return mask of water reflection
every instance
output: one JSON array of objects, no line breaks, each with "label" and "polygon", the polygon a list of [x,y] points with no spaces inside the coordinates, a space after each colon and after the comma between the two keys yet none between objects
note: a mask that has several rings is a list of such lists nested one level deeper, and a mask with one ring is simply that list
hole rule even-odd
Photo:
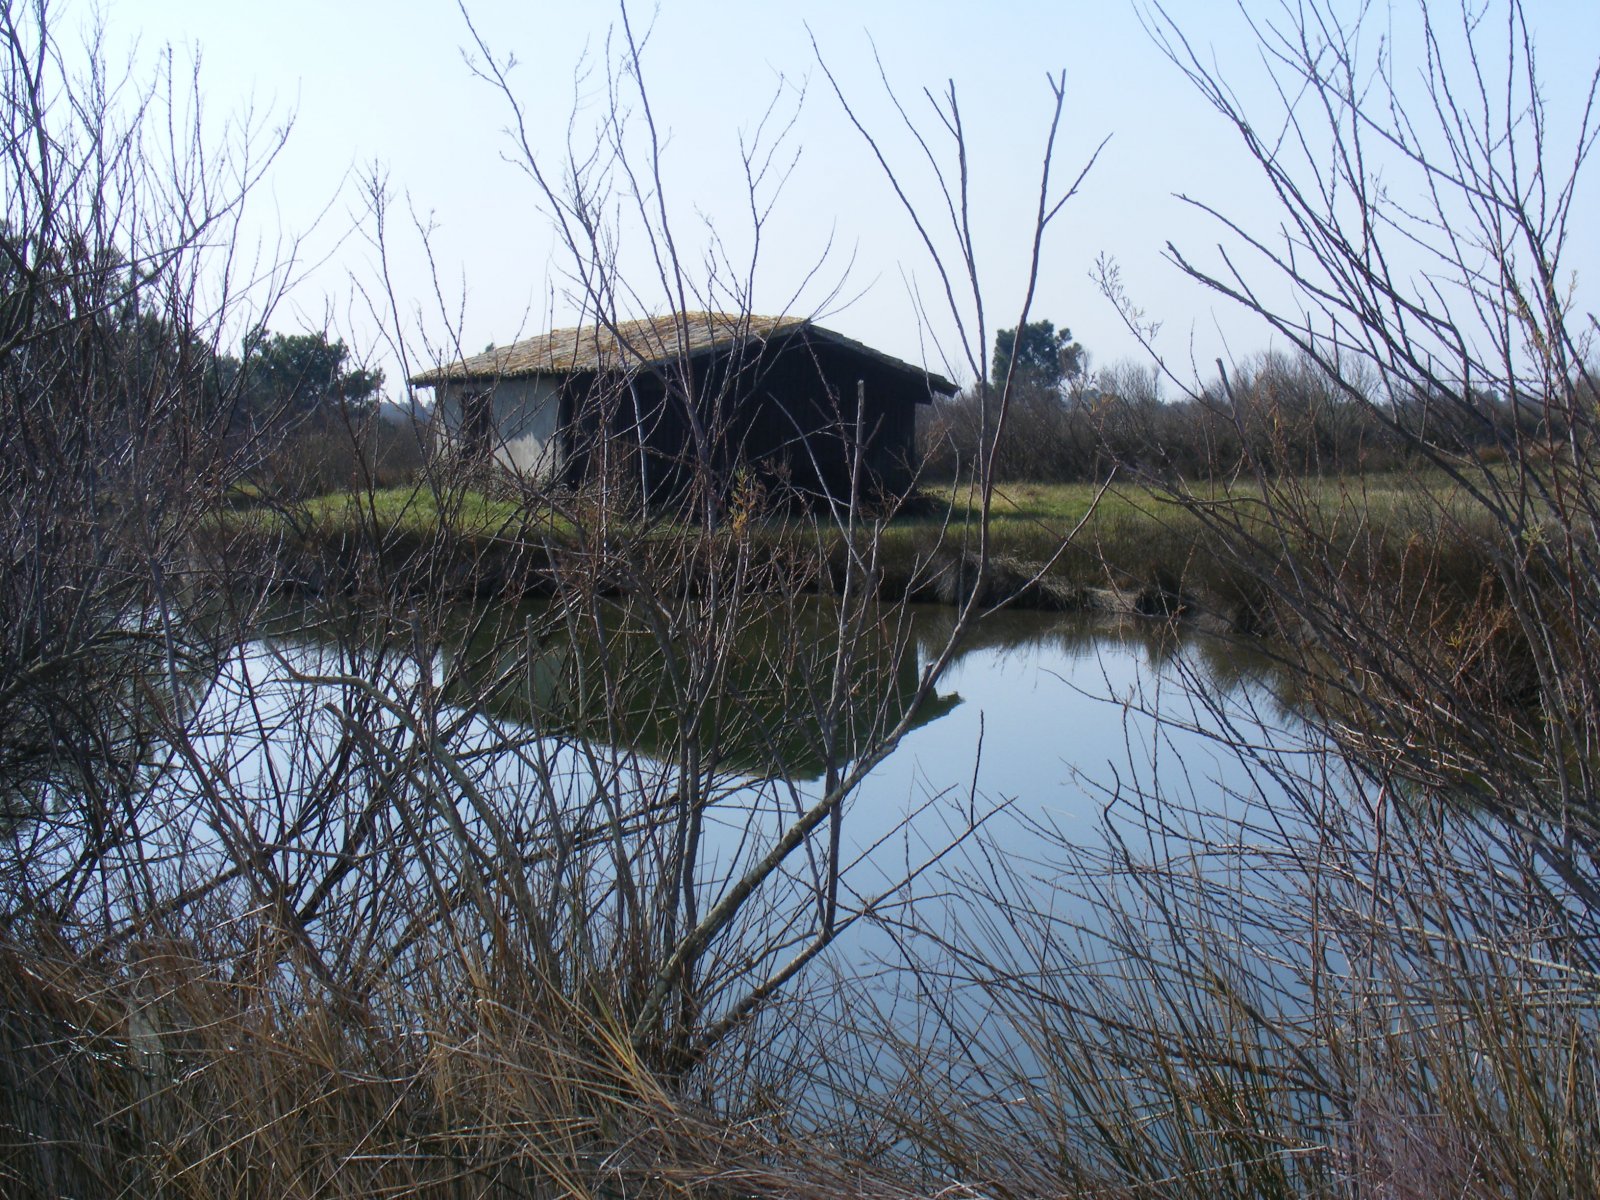
[{"label": "water reflection", "polygon": [[[963,700],[931,725],[913,731],[871,779],[852,813],[863,844],[888,834],[891,824],[935,793],[948,795],[968,819],[997,806],[1008,810],[989,830],[1010,851],[1027,855],[1041,848],[1040,823],[1061,843],[1089,848],[1102,843],[1107,812],[1138,795],[1182,796],[1188,807],[1224,818],[1246,804],[1277,802],[1282,789],[1235,750],[1236,743],[1292,745],[1305,736],[1304,722],[1279,699],[1281,680],[1271,652],[1247,639],[1225,638],[1167,623],[1018,611],[993,614],[972,632],[941,683]],[[917,614],[916,635],[925,656],[942,643],[955,619],[948,609],[930,608]]]},{"label": "water reflection", "polygon": [[[694,905],[705,912],[820,794],[828,755],[844,762],[908,711],[922,667],[945,646],[954,614],[934,607],[862,624],[842,655],[826,610],[814,605],[786,625],[744,622],[720,658],[712,687],[684,691],[694,645],[642,632],[626,612],[597,623],[550,607],[465,612],[433,642],[414,629],[308,628],[291,613],[221,662],[188,678],[188,736],[151,760],[110,837],[66,816],[11,830],[6,877],[15,896],[93,860],[106,907],[118,905],[121,872],[140,879],[150,905],[223,876],[241,856],[267,871],[275,892],[318,939],[365,939],[358,953],[379,960],[423,912],[446,911],[486,861],[527,872],[541,907],[560,912],[564,897],[584,896],[583,936],[622,940],[630,922],[654,920],[623,884],[658,880],[687,861]],[[1210,735],[1217,718],[1188,686],[1197,676],[1226,681],[1208,694],[1234,698],[1253,728],[1275,713],[1250,648],[1139,621],[1118,626],[1033,613],[996,614],[975,629],[900,745],[847,801],[840,834],[846,908],[864,918],[837,950],[849,962],[892,957],[897,943],[888,916],[931,902],[963,860],[944,853],[982,826],[983,846],[1023,862],[1045,890],[1055,885],[1045,846],[1101,847],[1109,799],[1184,786],[1196,811],[1227,820],[1245,797],[1271,805],[1276,796]],[[821,868],[809,845],[786,862],[740,930],[729,931],[728,971],[748,980],[772,966],[764,954],[743,958],[743,947],[777,946],[772,923],[794,923],[798,938],[815,912]],[[684,751],[691,743],[704,750],[695,842],[680,841]]]},{"label": "water reflection", "polygon": [[691,737],[698,755],[718,768],[754,777],[803,781],[821,778],[830,763],[845,764],[909,713],[912,729],[940,719],[961,702],[957,694],[935,691],[912,709],[923,669],[937,649],[937,635],[926,620],[903,624],[892,611],[860,621],[842,635],[836,612],[819,604],[751,610],[720,628],[699,628],[683,639],[655,626],[636,608],[611,604],[576,615],[548,606],[527,607],[476,628],[443,651],[443,674],[450,698],[490,718],[523,725],[543,735],[575,735],[664,760],[675,760]]},{"label": "water reflection", "polygon": [[[887,610],[841,639],[836,614],[822,602],[744,613],[707,648],[650,627],[637,611],[614,605],[576,615],[545,603],[492,611],[460,610],[431,648],[362,633],[358,619],[311,627],[293,612],[278,613],[257,644],[322,657],[386,660],[399,676],[431,675],[447,703],[498,725],[520,727],[534,737],[576,737],[669,762],[692,720],[696,737],[719,768],[757,778],[810,782],[822,778],[828,741],[842,763],[908,713],[924,667],[944,650],[957,616],[946,606],[916,605]],[[936,726],[928,746],[951,742],[971,748],[967,733],[987,716],[988,737],[1018,733],[1034,747],[1011,759],[1061,761],[1050,749],[1064,735],[1100,747],[1105,723],[1087,718],[1100,701],[1111,701],[1102,718],[1203,688],[1209,695],[1242,697],[1277,721],[1296,722],[1279,699],[1285,682],[1270,651],[1254,639],[1218,636],[1162,621],[1016,610],[990,614],[968,632],[938,688],[911,714],[911,734]],[[963,704],[969,710],[953,729],[946,721]],[[1182,715],[1209,727],[1212,718],[1190,711]],[[714,672],[705,678],[702,659],[714,656]]]}]

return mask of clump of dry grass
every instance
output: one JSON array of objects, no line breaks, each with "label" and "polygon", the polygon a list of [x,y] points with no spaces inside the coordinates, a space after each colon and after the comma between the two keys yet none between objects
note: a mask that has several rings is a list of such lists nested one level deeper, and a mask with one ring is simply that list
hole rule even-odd
[{"label": "clump of dry grass", "polygon": [[[6,1085],[0,1105],[0,1177],[9,1196],[119,1195],[178,1196],[576,1196],[647,1192],[709,1194],[795,1189],[799,1149],[743,1134],[716,1109],[686,1096],[638,1058],[624,1029],[591,1005],[563,1003],[550,992],[473,972],[441,953],[434,971],[355,1002],[317,994],[289,956],[261,979],[240,978],[216,947],[184,938],[141,942],[114,960],[86,961],[61,939],[49,945],[13,937],[6,943],[0,1062]],[[811,1155],[819,1184],[826,1165]]]}]

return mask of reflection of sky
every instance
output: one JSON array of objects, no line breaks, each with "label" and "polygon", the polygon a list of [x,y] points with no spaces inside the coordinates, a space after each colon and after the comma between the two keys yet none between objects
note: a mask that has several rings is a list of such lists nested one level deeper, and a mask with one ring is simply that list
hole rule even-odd
[{"label": "reflection of sky", "polygon": [[[1154,931],[1162,915],[1145,907],[1107,840],[1114,830],[1143,861],[1173,861],[1198,887],[1237,884],[1267,922],[1240,931],[1261,946],[1257,962],[1270,987],[1295,988],[1294,975],[1276,964],[1283,935],[1269,920],[1295,888],[1295,867],[1276,854],[1299,811],[1271,779],[1216,738],[1224,714],[1248,742],[1292,744],[1300,729],[1255,679],[1249,647],[1147,624],[1114,627],[1021,612],[987,624],[939,684],[962,701],[939,720],[912,731],[851,802],[846,837],[852,847],[875,847],[849,880],[858,903],[890,893],[872,921],[859,923],[834,949],[836,1036],[796,1052],[814,1071],[812,1101],[827,1093],[827,1072],[836,1069],[847,1092],[896,1088],[892,1056],[880,1061],[854,1030],[878,1026],[940,1055],[931,1042],[950,1032],[932,1013],[962,1022],[974,1054],[1033,1075],[1044,1067],[1014,1025],[1015,1012],[993,1011],[982,989],[970,986],[973,952],[1017,981],[1075,970],[1074,963],[1105,959],[1117,930],[1109,917],[1118,904]],[[897,893],[894,886],[911,871],[937,859],[936,865]],[[989,1080],[973,1079],[968,1095],[987,1095]],[[979,834],[958,843],[973,822],[983,822]]]},{"label": "reflection of sky", "polygon": [[[1152,770],[1163,774],[1163,786],[1196,791],[1201,804],[1223,805],[1228,790],[1250,792],[1258,783],[1244,763],[1216,740],[1217,716],[1202,703],[1193,685],[1210,677],[1198,634],[1175,647],[1148,636],[1149,629],[1122,630],[1038,614],[1007,614],[1002,635],[980,634],[978,646],[957,659],[941,682],[941,690],[957,693],[963,701],[942,718],[909,734],[897,752],[870,778],[852,811],[853,835],[862,842],[882,836],[897,817],[922,803],[931,794],[947,793],[956,808],[981,813],[1004,803],[1062,830],[1096,838],[1102,809],[1113,790],[1153,786]],[[1259,703],[1269,721],[1281,715],[1262,687],[1231,682],[1213,698],[1230,703],[1244,733],[1260,741],[1264,726],[1245,706]],[[1203,646],[1213,661],[1230,653],[1226,643]]]},{"label": "reflection of sky", "polygon": [[[1011,1082],[1048,1075],[1047,1055],[1027,1039],[1037,1032],[974,984],[987,971],[1044,993],[1097,1001],[1149,986],[1147,978],[1094,972],[1113,955],[1174,954],[1172,928],[1200,939],[1221,928],[1245,986],[1290,1010],[1305,992],[1307,921],[1321,917],[1304,899],[1310,872],[1352,881],[1359,905],[1380,898],[1359,881],[1375,878],[1361,792],[1344,776],[1320,787],[1317,758],[1293,753],[1302,731],[1253,678],[1247,651],[1197,635],[1171,636],[1152,624],[1109,629],[1038,614],[1013,614],[984,625],[938,685],[961,703],[911,732],[849,802],[843,836],[843,916],[879,902],[790,992],[812,1003],[803,1032],[780,1033],[782,1006],[763,1019],[761,1035],[789,1037],[801,1069],[786,1085],[822,1104],[828,1063],[847,1073],[850,1093],[896,1086],[892,1056],[871,1062],[873,1024],[943,1055],[952,1027],[960,1026],[973,1062],[1007,1063]],[[406,654],[288,639],[251,643],[191,697],[198,734],[190,757],[174,756],[151,772],[129,812],[142,834],[107,855],[136,854],[174,886],[206,880],[225,859],[218,840],[244,829],[271,854],[293,900],[314,885],[366,797],[352,790],[331,810],[318,799],[319,779],[353,718],[384,745],[386,762],[415,745],[404,724],[354,706],[351,690],[292,678],[359,670],[400,698],[427,681]],[[598,779],[624,798],[670,796],[673,773],[647,756],[547,736],[490,715],[444,706],[439,734],[501,812],[532,876],[547,870],[550,806],[564,807],[576,827],[603,834],[606,813],[591,802]],[[703,912],[817,793],[817,784],[729,779],[713,805],[701,853]],[[801,947],[814,924],[823,829],[745,913],[714,968],[737,976],[732,995]],[[365,865],[345,886],[383,896],[403,920],[431,903],[415,856]],[[81,851],[80,833],[64,822],[13,831],[12,852],[61,861]],[[1353,823],[1321,838],[1304,837],[1307,796],[1348,804]],[[639,826],[626,835],[636,863],[659,862],[661,831]],[[610,892],[603,853],[579,879],[600,910]],[[437,826],[427,847],[430,869],[448,865],[460,848]],[[918,631],[923,663],[948,616],[929,612]],[[1230,743],[1289,751],[1242,754],[1216,736],[1226,716]],[[975,1077],[961,1084],[978,1103],[991,1084]],[[312,931],[341,945],[342,925]],[[1341,970],[1336,947],[1323,956],[1322,969]],[[463,821],[474,820],[470,805],[450,792]],[[752,963],[738,960],[746,946],[765,951]],[[427,673],[438,687],[442,658]]]},{"label": "reflection of sky", "polygon": [[[988,1015],[982,991],[963,985],[965,953],[977,952],[1022,978],[1106,955],[1106,917],[1119,902],[1142,922],[1146,911],[1108,845],[1108,829],[1129,841],[1144,861],[1173,861],[1201,887],[1236,887],[1266,920],[1241,932],[1259,945],[1259,967],[1273,987],[1295,988],[1294,975],[1275,964],[1286,930],[1270,924],[1297,887],[1299,865],[1279,852],[1300,811],[1268,776],[1216,739],[1220,716],[1227,713],[1238,735],[1258,745],[1273,738],[1292,746],[1297,725],[1255,680],[1249,647],[1137,623],[1123,628],[1020,612],[986,624],[940,682],[940,690],[961,697],[950,712],[912,731],[849,802],[844,835],[848,871],[841,892],[855,909],[874,910],[840,938],[806,985],[849,1033],[866,1013],[917,1041],[930,1016],[928,986],[947,1015],[964,1010],[977,1044],[1001,1059],[1015,1053],[1029,1072],[1038,1066],[1003,1016]],[[848,1058],[847,1036],[796,1052],[816,1070]],[[799,855],[790,866],[789,906],[804,908],[810,863]],[[918,632],[936,641],[943,623],[935,612]],[[896,1086],[874,1066],[858,1065],[879,1087]],[[826,1001],[831,970],[841,991]],[[908,958],[920,962],[921,973],[904,970]]]},{"label": "reflection of sky", "polygon": [[[896,959],[896,924],[918,903],[920,922],[956,933],[972,932],[973,911],[940,895],[994,852],[1011,859],[1063,919],[1089,912],[1093,897],[1060,884],[1063,851],[1094,855],[1103,844],[1103,810],[1113,790],[1162,787],[1192,798],[1203,820],[1241,804],[1221,784],[1249,791],[1251,774],[1204,733],[1213,721],[1194,704],[1182,676],[1202,660],[1141,626],[1119,632],[1039,614],[1011,614],[985,624],[938,685],[940,695],[961,697],[952,709],[913,730],[848,803],[843,834],[844,916],[875,897],[888,924],[858,923],[831,955],[851,967]],[[312,890],[367,798],[352,790],[330,808],[318,784],[351,721],[384,746],[378,760],[392,763],[414,746],[413,734],[379,707],[360,708],[357,692],[296,677],[361,673],[402,699],[424,681],[405,652],[288,638],[250,643],[192,698],[197,730],[190,757],[174,756],[151,777],[140,807],[140,852],[155,859],[173,887],[199,883],[225,860],[219,840],[243,838],[266,847],[292,897]],[[548,842],[550,804],[567,812],[572,826],[603,835],[607,814],[592,802],[599,780],[615,795],[666,802],[675,788],[671,770],[647,755],[544,735],[501,717],[446,705],[439,737],[467,767],[533,861]],[[709,812],[701,856],[704,912],[819,792],[819,783],[729,778]],[[790,949],[765,957],[769,968],[800,945],[815,916],[826,825],[810,845],[795,853],[731,937],[750,945],[768,943],[774,927],[791,931]],[[376,862],[348,882],[351,888],[395,888],[427,903],[420,870],[414,880],[379,879],[386,867]],[[639,864],[655,862],[666,834],[639,826],[627,836]],[[919,665],[925,664],[949,617],[936,611],[921,615]],[[449,863],[459,850],[440,825],[428,837],[437,862]],[[599,856],[585,884],[602,904],[609,862]],[[74,832],[62,825],[53,855],[65,857],[79,848]],[[385,808],[376,819],[403,844],[398,816]],[[974,822],[983,824],[983,836],[944,856]],[[1160,726],[1146,710],[1156,708],[1194,730]],[[452,794],[463,820],[474,823],[470,803]],[[1251,689],[1233,682],[1228,695],[1251,696]],[[913,886],[896,891],[903,878],[921,871]],[[442,659],[428,673],[438,687]]]},{"label": "reflection of sky", "polygon": [[[1239,776],[1243,768],[1201,733],[1161,729],[1141,706],[1204,727],[1180,676],[1190,657],[1137,630],[1130,635],[1038,614],[1007,614],[985,624],[939,682],[938,694],[959,699],[950,710],[911,730],[897,751],[872,774],[847,807],[846,858],[871,853],[855,868],[846,894],[873,895],[944,848],[972,821],[1005,805],[1013,808],[989,826],[1002,842],[1020,815],[1086,841],[1096,837],[1107,787],[1148,780],[1151,761],[1183,766],[1187,782]],[[371,648],[349,659],[352,650],[298,637],[250,643],[192,695],[194,737],[186,755],[175,753],[147,776],[137,816],[143,847],[192,883],[214,867],[220,821],[280,852],[284,878],[298,877],[295,843],[313,837],[325,850],[341,837],[337,819],[303,824],[317,804],[318,777],[339,743],[344,715],[359,698],[330,685],[294,681],[300,675],[366,674],[402,698],[419,680],[416,664],[403,653]],[[663,801],[672,789],[670,771],[646,755],[577,746],[497,718],[456,707],[444,709],[442,741],[470,763],[482,787],[508,808],[552,785],[564,805],[582,808],[593,791],[597,771],[617,791],[648,792]],[[746,783],[733,777],[709,814],[703,854],[709,903],[821,789],[818,781]],[[392,756],[406,750],[412,735],[375,709],[364,720]],[[943,633],[949,615],[935,609],[919,615],[920,669]],[[790,863],[796,896],[812,882],[816,864],[801,853]],[[523,810],[515,821],[521,832],[537,840],[541,814]]]}]

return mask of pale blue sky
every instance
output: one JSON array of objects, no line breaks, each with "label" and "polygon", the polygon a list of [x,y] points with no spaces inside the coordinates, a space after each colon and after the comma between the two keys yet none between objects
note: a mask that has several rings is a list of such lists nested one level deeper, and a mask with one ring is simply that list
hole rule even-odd
[{"label": "pale blue sky", "polygon": [[[1037,190],[1037,160],[1049,113],[1048,71],[1066,70],[1068,97],[1056,173],[1070,177],[1107,134],[1106,152],[1048,241],[1034,313],[1070,327],[1101,365],[1131,353],[1135,346],[1088,276],[1099,253],[1115,256],[1137,303],[1162,322],[1168,350],[1185,357],[1191,335],[1200,360],[1264,347],[1266,333],[1183,280],[1160,257],[1167,239],[1204,256],[1218,232],[1172,196],[1181,191],[1215,202],[1263,230],[1277,222],[1233,136],[1151,44],[1131,3],[798,0],[784,5],[662,0],[644,66],[658,121],[670,134],[667,187],[684,257],[698,261],[710,222],[742,253],[748,219],[736,149],[779,87],[809,89],[789,143],[800,156],[767,226],[754,297],[757,310],[825,308],[825,324],[887,350],[952,372],[930,345],[950,333],[943,310],[921,334],[907,281],[933,285],[925,255],[815,65],[808,24],[838,76],[902,161],[915,165],[884,104],[867,42],[875,38],[890,77],[909,103],[954,79],[971,138],[975,224],[991,329],[1015,322],[1028,250],[1025,234]],[[460,52],[470,36],[452,0],[276,0],[271,5],[205,0],[107,0],[114,45],[137,38],[147,58],[165,44],[201,52],[203,92],[214,119],[249,104],[295,124],[256,216],[267,240],[315,227],[300,249],[304,278],[271,320],[276,329],[332,321],[354,343],[372,338],[356,285],[373,288],[375,253],[352,227],[361,215],[356,174],[376,162],[395,193],[394,277],[411,329],[439,341],[456,321],[469,351],[570,321],[563,262],[533,186],[504,159],[507,104],[470,73]],[[559,169],[574,97],[573,71],[586,46],[601,55],[615,5],[477,0],[470,7],[482,33],[519,62],[512,76],[540,153]],[[1600,56],[1600,2],[1531,3],[1552,103]],[[1177,0],[1167,9],[1252,99],[1259,65],[1232,4]],[[414,235],[400,216],[408,204],[436,227],[435,258],[448,306],[442,314]],[[647,305],[666,305],[628,242],[623,253]],[[577,128],[586,130],[600,107],[594,78]],[[831,241],[824,267],[808,286],[803,281]],[[650,22],[650,8],[632,5],[636,26]],[[1592,238],[1575,261],[1592,263]]]}]

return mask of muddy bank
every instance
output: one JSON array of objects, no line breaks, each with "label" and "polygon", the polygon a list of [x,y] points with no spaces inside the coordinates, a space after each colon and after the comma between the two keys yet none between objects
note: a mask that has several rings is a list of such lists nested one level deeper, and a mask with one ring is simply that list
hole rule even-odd
[{"label": "muddy bank", "polygon": [[[844,547],[807,545],[797,538],[737,546],[685,536],[580,545],[550,538],[484,537],[391,531],[375,537],[345,528],[299,532],[234,530],[210,540],[204,551],[215,569],[243,587],[304,595],[334,594],[365,601],[426,596],[450,600],[522,598],[569,592],[603,595],[637,593],[641,587],[700,588],[711,570],[726,571],[737,553],[747,586],[779,586],[816,594],[840,594],[848,581]],[[1260,617],[1239,599],[1241,589],[1213,589],[1168,570],[1124,572],[1088,551],[1072,548],[1048,565],[1001,552],[982,571],[976,553],[962,548],[882,546],[867,582],[879,599],[959,606],[975,598],[981,606],[1185,620],[1225,631],[1254,632]]]}]

